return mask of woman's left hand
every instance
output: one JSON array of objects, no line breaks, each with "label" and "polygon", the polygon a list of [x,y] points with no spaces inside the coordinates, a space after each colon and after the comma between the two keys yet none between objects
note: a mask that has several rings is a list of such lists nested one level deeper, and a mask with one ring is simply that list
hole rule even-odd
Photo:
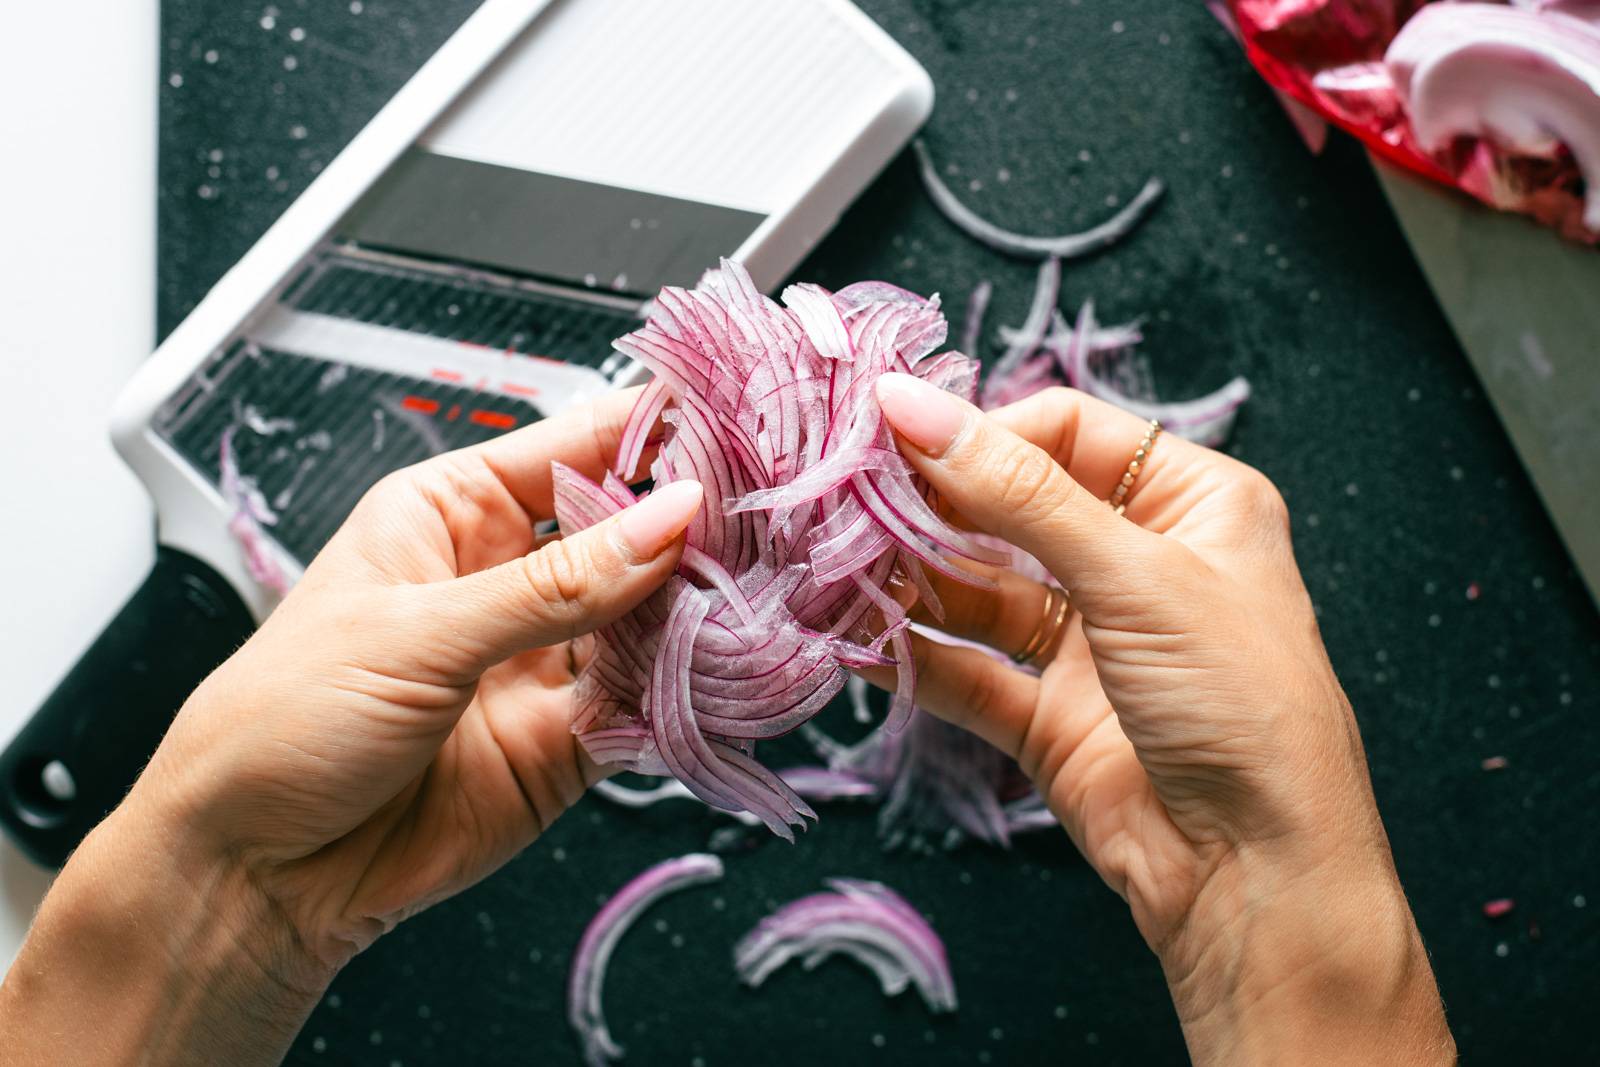
[{"label": "woman's left hand", "polygon": [[[551,462],[561,461],[596,479],[610,463],[633,398],[629,392],[468,450],[447,454],[388,477],[373,488],[256,635],[194,692],[128,798],[81,847],[50,894],[17,966],[26,975],[30,949],[49,936],[53,908],[67,920],[104,910],[104,884],[134,871],[130,885],[192,887],[209,914],[165,949],[193,957],[198,943],[235,941],[294,1011],[306,1010],[341,964],[404,918],[476,882],[522,850],[601,775],[567,728],[571,693],[582,650],[572,640],[628,611],[662,584],[677,566],[684,529],[702,503],[698,483],[676,482],[597,527],[540,545],[534,526],[553,514]],[[1,1024],[17,998],[0,996]]]}]

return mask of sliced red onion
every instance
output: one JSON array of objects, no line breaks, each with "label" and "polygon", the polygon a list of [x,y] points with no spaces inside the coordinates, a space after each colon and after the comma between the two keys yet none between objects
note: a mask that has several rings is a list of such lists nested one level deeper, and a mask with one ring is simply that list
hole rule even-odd
[{"label": "sliced red onion", "polygon": [[618,457],[614,472],[625,479],[631,479],[635,474],[651,431],[657,423],[668,399],[668,395],[662,382],[658,380],[650,383],[631,412],[619,445]]},{"label": "sliced red onion", "polygon": [[291,584],[263,530],[263,526],[276,524],[277,516],[253,479],[242,474],[233,451],[233,441],[237,427],[229,426],[222,434],[219,447],[219,491],[225,502],[233,510],[226,528],[239,544],[249,576],[264,588],[280,597],[286,595]]},{"label": "sliced red onion", "polygon": [[1130,202],[1107,220],[1081,233],[1050,236],[1029,236],[1006,230],[981,217],[959,200],[939,175],[926,146],[919,138],[914,144],[924,185],[933,203],[950,222],[969,236],[998,252],[1024,258],[1058,257],[1065,259],[1083,256],[1107,247],[1125,236],[1140,223],[1164,191],[1163,183],[1151,177]]},{"label": "sliced red onion", "polygon": [[[969,398],[977,388],[975,364],[955,352],[933,356],[947,330],[937,302],[882,282],[856,283],[834,294],[814,285],[790,286],[781,305],[758,293],[742,267],[726,261],[691,290],[663,289],[645,326],[615,343],[656,375],[626,427],[617,470],[598,486],[566,467],[553,466],[556,515],[565,534],[602,521],[636,499],[616,473],[630,473],[655,425],[665,427],[651,472],[657,485],[694,477],[706,487],[705,506],[689,527],[679,575],[634,611],[597,632],[594,656],[578,681],[572,726],[594,759],[646,773],[671,775],[699,800],[725,811],[748,812],[785,839],[813,813],[799,790],[752,758],[753,742],[788,732],[810,719],[844,684],[847,668],[896,664],[901,682],[889,725],[894,730],[909,716],[915,675],[903,609],[882,591],[895,571],[931,594],[922,567],[974,584],[984,583],[947,557],[998,563],[1008,557],[950,525],[928,504],[929,487],[899,455],[872,388],[882,373],[908,372]],[[874,636],[862,630],[877,607],[885,628]]]},{"label": "sliced red onion", "polygon": [[842,745],[813,728],[807,728],[806,737],[830,767],[871,783],[884,800],[878,814],[878,831],[885,848],[892,849],[930,836],[951,848],[967,836],[990,845],[1008,846],[1012,828],[1001,798],[1017,791],[1025,783],[1015,763],[974,735],[918,709],[903,732],[894,734],[880,728],[855,745]]},{"label": "sliced red onion", "polygon": [[1219,445],[1228,437],[1239,408],[1249,399],[1250,387],[1244,377],[1236,377],[1215,392],[1193,400],[1177,402],[1162,402],[1130,395],[1114,386],[1105,374],[1096,371],[1089,357],[1089,340],[1096,330],[1092,301],[1085,302],[1080,312],[1071,343],[1063,358],[1064,370],[1071,385],[1147,419],[1159,419],[1164,427],[1171,432],[1209,446]]},{"label": "sliced red onion", "polygon": [[[1098,325],[1087,335],[1087,353],[1092,357],[1134,347],[1143,342],[1142,325],[1136,321],[1117,325]],[[1039,346],[1039,350],[1064,359],[1074,338],[1074,328],[1057,309],[1052,314],[1051,329]],[[1008,345],[1022,337],[1022,330],[1003,326],[998,331],[1001,342]]]},{"label": "sliced red onion", "polygon": [[894,996],[914,984],[931,1012],[954,1012],[957,1007],[956,991],[944,945],[932,927],[905,899],[881,883],[835,877],[826,881],[833,892],[813,894],[788,903],[764,919],[739,942],[734,952],[736,972],[745,984],[758,988],[768,976],[794,958],[808,971],[836,953],[851,957],[874,972],[886,996]]},{"label": "sliced red onion", "polygon": [[969,297],[963,322],[963,331],[960,352],[976,360],[982,357],[979,348],[982,335],[982,326],[992,294],[993,286],[989,280],[981,280],[973,289]]},{"label": "sliced red onion", "polygon": [[[824,802],[875,797],[879,789],[870,781],[853,773],[824,766],[801,765],[777,770],[777,774],[796,794],[810,801]],[[622,807],[641,809],[669,800],[687,800],[701,802],[680,780],[668,779],[648,789],[632,788],[608,779],[596,783],[590,790],[605,799]],[[763,821],[746,811],[724,812],[746,825],[761,826]]]},{"label": "sliced red onion", "polygon": [[[991,387],[996,381],[1005,382],[1019,370],[1026,359],[1036,351],[1043,342],[1059,299],[1061,270],[1061,260],[1052,256],[1046,258],[1039,268],[1032,302],[1023,326],[1017,331],[1001,357],[989,371],[987,382]],[[996,406],[986,389],[984,396],[987,408]]]},{"label": "sliced red onion", "polygon": [[608,962],[622,936],[639,916],[660,898],[668,893],[721,879],[724,865],[716,855],[690,854],[656,864],[628,883],[600,909],[585,929],[573,959],[568,986],[568,1019],[582,1042],[584,1062],[591,1067],[602,1067],[623,1056],[623,1051],[610,1034],[603,1015],[602,993]]},{"label": "sliced red onion", "polygon": [[1030,791],[1024,797],[1006,804],[1004,808],[1004,815],[1009,832],[1013,834],[1034,832],[1057,829],[1061,824],[1036,793]]},{"label": "sliced red onion", "polygon": [[[1563,147],[1576,162],[1587,192],[1581,223],[1590,231],[1600,231],[1600,25],[1568,14],[1555,5],[1535,10],[1481,3],[1428,4],[1403,26],[1385,53],[1385,61],[1408,114],[1416,140],[1423,149],[1438,154],[1451,152],[1461,137],[1478,138],[1509,155],[1554,160]],[[1513,208],[1522,197],[1521,189],[1486,187],[1472,190]]]}]

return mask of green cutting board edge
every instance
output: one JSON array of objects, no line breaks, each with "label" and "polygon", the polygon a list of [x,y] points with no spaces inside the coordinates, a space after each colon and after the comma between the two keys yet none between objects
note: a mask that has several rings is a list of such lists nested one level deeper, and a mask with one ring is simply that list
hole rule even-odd
[{"label": "green cutting board edge", "polygon": [[1375,160],[1379,180],[1437,297],[1592,594],[1600,601],[1600,250],[1570,242],[1520,216],[1495,212]]}]

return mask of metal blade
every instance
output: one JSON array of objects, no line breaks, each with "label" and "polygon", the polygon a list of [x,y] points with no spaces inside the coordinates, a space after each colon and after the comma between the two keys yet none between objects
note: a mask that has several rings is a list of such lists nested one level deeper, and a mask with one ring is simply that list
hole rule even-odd
[{"label": "metal blade", "polygon": [[1521,217],[1493,211],[1374,160],[1380,182],[1430,284],[1592,594],[1600,600],[1600,250],[1573,243]]}]

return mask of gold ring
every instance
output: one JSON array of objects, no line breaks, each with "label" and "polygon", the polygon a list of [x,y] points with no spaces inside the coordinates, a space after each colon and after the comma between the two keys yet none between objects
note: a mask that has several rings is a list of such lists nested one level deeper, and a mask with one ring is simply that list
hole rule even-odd
[{"label": "gold ring", "polygon": [[1011,657],[1018,665],[1027,665],[1055,649],[1071,609],[1070,597],[1064,589],[1051,585],[1046,587],[1046,597],[1039,624],[1022,649]]},{"label": "gold ring", "polygon": [[1117,515],[1124,515],[1129,496],[1162,431],[1160,420],[1152,419],[1131,460],[1108,501]]}]

